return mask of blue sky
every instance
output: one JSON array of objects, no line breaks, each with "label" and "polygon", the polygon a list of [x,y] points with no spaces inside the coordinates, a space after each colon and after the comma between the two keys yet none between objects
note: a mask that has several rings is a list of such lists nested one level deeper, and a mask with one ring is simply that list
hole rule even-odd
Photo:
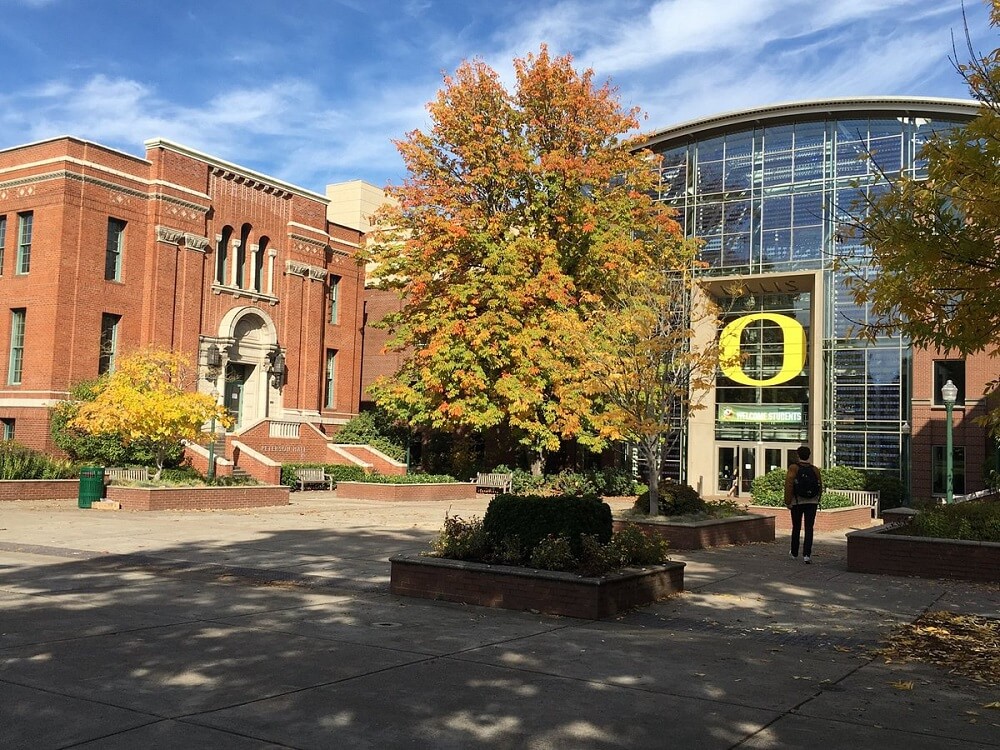
[{"label": "blue sky", "polygon": [[[644,131],[726,111],[793,100],[860,95],[914,95],[967,98],[967,90],[949,62],[954,34],[962,60],[966,57],[960,0],[293,0],[0,0],[0,149],[67,133],[142,156],[144,139],[160,136],[319,192],[330,182],[362,178],[379,186],[402,181],[404,169],[391,140],[427,123],[425,105],[440,87],[442,74],[453,71],[462,60],[480,57],[510,79],[511,61],[547,43],[554,54],[572,53],[578,67],[593,67],[598,81],[612,80],[625,106],[639,106],[647,114]],[[965,0],[976,48],[987,52],[998,46],[982,0]]]}]

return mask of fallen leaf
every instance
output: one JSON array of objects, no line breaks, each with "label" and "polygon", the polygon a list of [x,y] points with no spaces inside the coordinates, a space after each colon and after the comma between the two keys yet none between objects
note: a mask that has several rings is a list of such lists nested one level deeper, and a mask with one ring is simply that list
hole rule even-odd
[{"label": "fallen leaf", "polygon": [[915,684],[911,681],[899,681],[891,683],[893,687],[899,690],[912,690]]}]

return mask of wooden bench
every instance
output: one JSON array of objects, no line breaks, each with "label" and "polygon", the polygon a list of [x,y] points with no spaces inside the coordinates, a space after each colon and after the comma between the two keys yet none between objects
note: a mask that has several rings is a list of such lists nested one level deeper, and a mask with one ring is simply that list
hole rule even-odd
[{"label": "wooden bench", "polygon": [[106,482],[117,481],[137,481],[146,482],[150,481],[149,468],[144,466],[138,466],[136,467],[112,467],[106,468],[104,474]]},{"label": "wooden bench", "polygon": [[512,486],[512,474],[508,473],[478,473],[475,482],[477,494],[482,493],[493,494],[510,493]]},{"label": "wooden bench", "polygon": [[299,486],[300,491],[304,490],[308,486],[319,485],[324,486],[327,490],[332,490],[335,482],[334,477],[326,473],[322,467],[306,467],[296,469],[295,473]]},{"label": "wooden bench", "polygon": [[832,488],[825,488],[825,491],[845,495],[857,506],[870,506],[873,518],[878,518],[880,510],[880,491],[872,491],[847,490]]}]

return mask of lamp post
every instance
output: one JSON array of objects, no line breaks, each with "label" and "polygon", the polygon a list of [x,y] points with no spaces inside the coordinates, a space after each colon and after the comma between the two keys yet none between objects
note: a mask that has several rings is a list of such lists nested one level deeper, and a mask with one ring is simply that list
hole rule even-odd
[{"label": "lamp post", "polygon": [[901,426],[902,456],[902,469],[904,489],[903,507],[909,507],[910,503],[911,485],[910,446],[911,427],[908,421],[904,420]]},{"label": "lamp post", "polygon": [[954,405],[957,399],[958,389],[950,379],[942,386],[942,399],[946,408],[946,504],[953,504],[953,428],[952,417]]}]

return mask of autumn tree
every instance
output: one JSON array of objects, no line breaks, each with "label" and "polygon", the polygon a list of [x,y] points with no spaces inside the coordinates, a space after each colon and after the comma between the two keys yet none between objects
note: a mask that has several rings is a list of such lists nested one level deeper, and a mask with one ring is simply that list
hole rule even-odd
[{"label": "autumn tree", "polygon": [[710,295],[698,293],[691,277],[697,265],[695,243],[683,240],[679,231],[652,238],[650,250],[655,262],[639,272],[614,294],[608,311],[599,321],[600,346],[594,353],[594,376],[602,383],[608,408],[607,421],[622,437],[637,446],[646,463],[650,515],[658,514],[658,484],[668,455],[691,412],[703,407],[703,398],[712,388],[719,354],[714,334],[718,310]]},{"label": "autumn tree", "polygon": [[[856,226],[871,250],[870,265],[872,271],[854,285],[857,303],[870,305],[873,321],[866,329],[870,336],[899,329],[918,346],[934,347],[967,355],[979,352],[1000,353],[1000,205],[1000,48],[986,55],[976,55],[966,29],[970,63],[956,65],[980,105],[979,115],[965,125],[937,133],[924,146],[920,157],[926,162],[926,175],[885,176],[883,192],[866,206]],[[991,26],[1000,26],[1000,1],[992,0]]]},{"label": "autumn tree", "polygon": [[508,92],[496,72],[481,61],[463,63],[429,105],[431,129],[413,131],[397,144],[409,173],[403,185],[387,189],[393,201],[377,217],[383,229],[368,247],[367,260],[376,264],[382,285],[400,290],[404,309],[384,321],[393,334],[388,348],[410,353],[401,371],[374,384],[372,391],[377,402],[408,424],[455,431],[481,431],[506,423],[538,457],[571,437],[590,447],[602,444],[600,385],[591,377],[592,321],[604,310],[607,291],[617,289],[647,262],[643,233],[656,233],[673,222],[651,199],[657,175],[647,155],[635,153],[621,135],[639,126],[637,110],[623,110],[611,85],[596,86],[592,71],[576,72],[569,57],[552,57],[543,45],[539,52],[514,61],[515,85]]},{"label": "autumn tree", "polygon": [[97,382],[92,400],[82,403],[68,426],[93,435],[116,435],[124,445],[140,442],[152,449],[157,469],[154,479],[159,479],[167,454],[183,440],[194,440],[202,431],[203,425],[213,417],[225,425],[231,424],[231,416],[209,395],[188,390],[190,383],[190,364],[182,354],[151,347],[121,357],[114,372]]}]

